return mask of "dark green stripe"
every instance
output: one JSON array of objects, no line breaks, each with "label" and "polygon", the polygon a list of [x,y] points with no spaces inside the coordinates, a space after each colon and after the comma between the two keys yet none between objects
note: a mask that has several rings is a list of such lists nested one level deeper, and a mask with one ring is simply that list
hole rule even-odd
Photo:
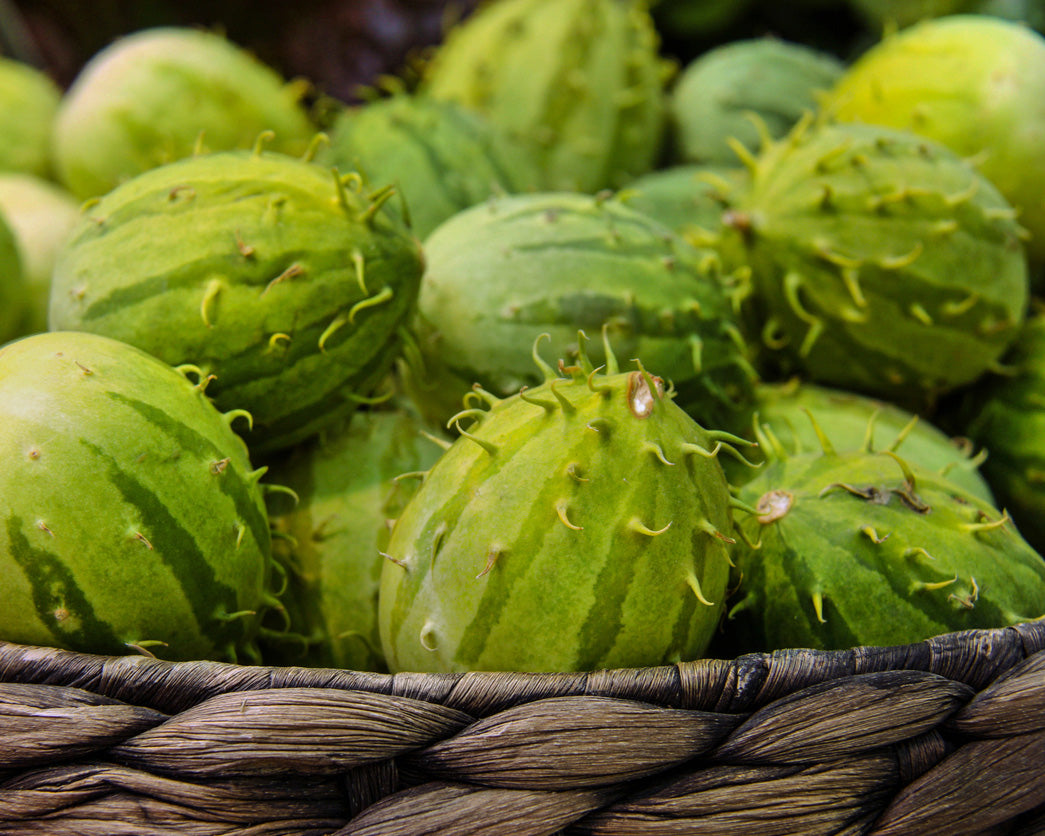
[{"label": "dark green stripe", "polygon": [[[28,580],[32,591],[33,603],[40,621],[54,636],[56,645],[86,652],[107,652],[118,653],[126,650],[125,644],[113,631],[111,625],[99,619],[70,570],[58,555],[33,546],[23,532],[23,520],[17,516],[8,517],[6,528],[12,556]],[[71,616],[65,623],[78,625],[76,629],[66,628],[55,617],[55,611],[60,608],[68,610]]]},{"label": "dark green stripe", "polygon": [[[142,532],[149,540],[155,554],[172,572],[186,592],[186,599],[190,602],[199,629],[208,633],[216,629],[215,616],[224,608],[231,613],[239,607],[236,591],[218,581],[211,564],[190,532],[182,526],[169,510],[165,502],[154,492],[120,468],[119,463],[101,448],[86,439],[81,439],[81,444],[107,465],[107,480],[119,491],[126,502],[139,511],[146,531]],[[207,635],[220,648],[227,642],[219,635]]]},{"label": "dark green stripe", "polygon": [[[208,438],[188,425],[170,418],[165,412],[151,404],[129,397],[118,392],[106,391],[107,395],[113,400],[132,409],[157,429],[173,439],[181,449],[192,451],[197,455],[217,461],[225,459],[229,451],[220,448]],[[228,467],[220,475],[215,477],[219,490],[232,500],[238,516],[245,522],[257,544],[265,548],[269,540],[268,519],[254,500],[257,489],[243,478],[235,467]],[[99,455],[105,455],[98,449]]]}]

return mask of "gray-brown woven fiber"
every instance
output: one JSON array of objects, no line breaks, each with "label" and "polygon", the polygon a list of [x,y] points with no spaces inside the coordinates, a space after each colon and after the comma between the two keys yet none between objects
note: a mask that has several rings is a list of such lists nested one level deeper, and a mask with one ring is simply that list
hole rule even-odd
[{"label": "gray-brown woven fiber", "polygon": [[104,657],[0,643],[0,834],[248,836],[434,834],[634,836],[669,834],[847,834],[933,836],[1045,834],[1045,620],[1003,629],[954,633],[904,647],[863,647],[834,652],[794,650],[652,668],[569,674],[374,674],[349,671],[165,662],[140,656]]}]

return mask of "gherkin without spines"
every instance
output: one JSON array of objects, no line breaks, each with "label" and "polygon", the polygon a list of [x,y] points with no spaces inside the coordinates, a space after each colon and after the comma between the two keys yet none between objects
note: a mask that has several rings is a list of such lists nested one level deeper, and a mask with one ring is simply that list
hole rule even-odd
[{"label": "gherkin without spines", "polygon": [[9,58],[0,56],[0,152],[0,172],[15,172],[46,178],[53,176],[51,137],[63,92],[50,77],[31,65]]},{"label": "gherkin without spines", "polygon": [[941,393],[971,383],[995,365],[1016,336],[1025,315],[1029,289],[1027,258],[1016,211],[985,177],[943,145],[911,133],[878,126],[816,122],[810,117],[800,122],[785,139],[768,143],[756,156],[744,152],[752,186],[740,193],[717,245],[732,270],[748,268],[751,282],[734,297],[744,311],[748,333],[765,347],[767,360],[780,373],[797,373],[817,382],[896,400],[911,408],[930,403]]},{"label": "gherkin without spines", "polygon": [[771,435],[762,432],[759,441],[770,460],[761,474],[738,490],[738,499],[750,509],[749,517],[737,520],[751,546],[738,546],[735,557],[738,587],[723,636],[731,653],[792,648],[842,649],[864,645],[887,646],[918,642],[943,633],[967,629],[1003,627],[1045,616],[1045,561],[1018,532],[1008,514],[905,459],[902,446],[893,451],[836,451],[824,433],[821,450],[791,455]]},{"label": "gherkin without spines", "polygon": [[382,579],[379,614],[382,643],[392,671],[478,670],[559,671],[645,666],[695,658],[703,653],[723,613],[730,562],[728,545],[732,540],[731,496],[718,457],[733,436],[703,429],[672,401],[661,380],[642,368],[620,372],[610,351],[604,369],[594,369],[582,350],[577,365],[561,366],[557,373],[541,359],[546,381],[502,400],[479,388],[457,417],[460,435],[429,471],[392,529]]}]

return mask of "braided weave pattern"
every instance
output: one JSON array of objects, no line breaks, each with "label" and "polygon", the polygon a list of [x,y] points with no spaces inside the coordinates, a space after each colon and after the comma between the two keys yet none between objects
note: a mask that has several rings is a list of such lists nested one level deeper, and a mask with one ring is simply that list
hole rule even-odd
[{"label": "braided weave pattern", "polygon": [[263,834],[480,834],[545,835],[737,834],[754,827],[761,834],[871,834],[876,835],[1045,834],[1045,621],[1012,628],[951,634],[911,646],[827,652],[795,650],[653,668],[576,674],[374,674],[346,671],[163,662],[143,657],[100,657],[0,643],[0,834],[259,836]]}]

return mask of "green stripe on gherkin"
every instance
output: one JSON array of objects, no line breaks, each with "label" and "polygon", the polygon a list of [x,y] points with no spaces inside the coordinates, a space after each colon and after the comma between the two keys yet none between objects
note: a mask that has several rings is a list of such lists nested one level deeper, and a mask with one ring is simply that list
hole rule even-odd
[{"label": "green stripe on gherkin", "polygon": [[[196,429],[182,421],[172,420],[165,412],[153,405],[111,390],[105,394],[115,401],[128,407],[142,416],[149,424],[175,440],[180,449],[190,451],[205,460],[220,461],[225,457],[221,449],[212,441]],[[269,542],[269,530],[267,516],[252,497],[254,493],[253,486],[240,476],[235,468],[225,468],[215,482],[220,492],[232,499],[238,519],[245,522],[256,544],[262,545]]]},{"label": "green stripe on gherkin", "polygon": [[[58,646],[74,646],[95,648],[97,652],[119,653],[126,650],[125,642],[116,635],[109,624],[97,616],[87,596],[79,586],[73,574],[60,556],[46,550],[34,547],[24,533],[24,521],[13,514],[5,523],[12,558],[18,564],[31,586],[33,602],[39,621],[49,630]],[[63,626],[67,621],[75,627]]]}]

